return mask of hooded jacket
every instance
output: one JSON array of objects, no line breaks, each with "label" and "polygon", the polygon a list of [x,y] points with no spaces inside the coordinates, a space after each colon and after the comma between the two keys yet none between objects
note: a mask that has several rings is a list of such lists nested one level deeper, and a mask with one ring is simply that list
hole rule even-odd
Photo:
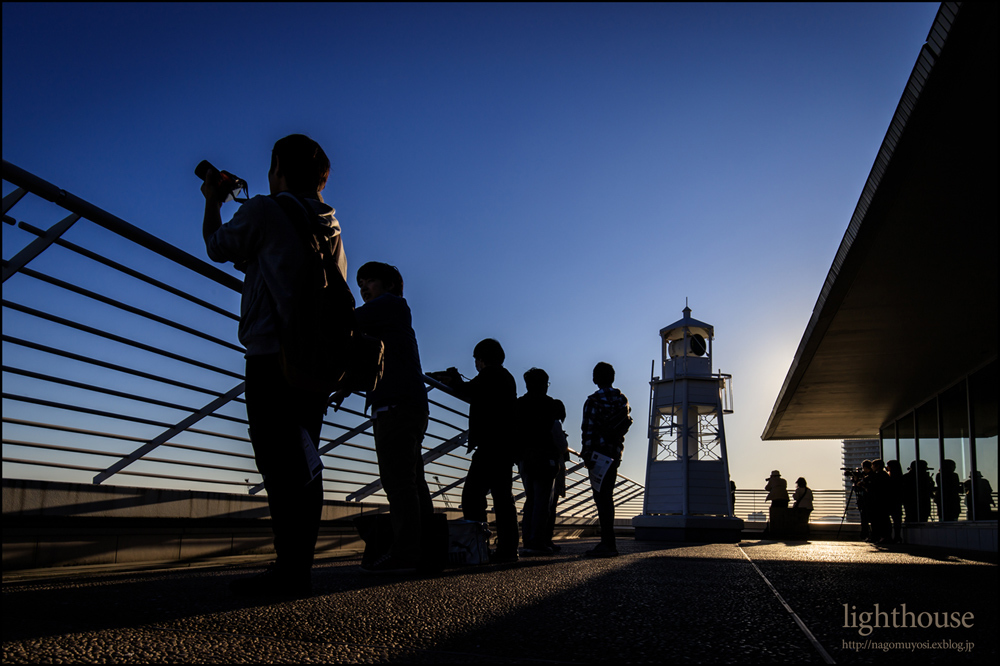
[{"label": "hooded jacket", "polygon": [[[278,323],[281,318],[287,320],[286,308],[292,301],[293,288],[305,263],[305,248],[299,236],[278,203],[268,196],[257,195],[241,206],[230,221],[219,228],[206,242],[208,257],[217,262],[232,262],[245,273],[242,292],[240,321],[238,337],[248,357],[279,352]],[[346,281],[347,263],[338,222],[331,207],[320,198],[303,198],[323,224],[330,227],[337,263]],[[293,196],[283,192],[276,196]]]}]

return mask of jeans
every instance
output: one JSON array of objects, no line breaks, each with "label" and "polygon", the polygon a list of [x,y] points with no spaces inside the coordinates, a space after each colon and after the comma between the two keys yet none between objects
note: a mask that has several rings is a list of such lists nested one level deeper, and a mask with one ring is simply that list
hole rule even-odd
[{"label": "jeans", "polygon": [[604,477],[600,491],[594,490],[594,498],[598,512],[598,516],[601,532],[601,543],[610,546],[615,546],[614,520],[615,512],[613,493],[620,461],[615,461],[609,467]]}]

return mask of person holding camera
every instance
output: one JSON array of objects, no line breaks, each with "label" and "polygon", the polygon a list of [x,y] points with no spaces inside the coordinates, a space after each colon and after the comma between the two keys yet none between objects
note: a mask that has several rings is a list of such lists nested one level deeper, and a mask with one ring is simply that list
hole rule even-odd
[{"label": "person holding camera", "polygon": [[429,375],[450,387],[457,397],[469,402],[469,431],[468,450],[473,453],[462,491],[462,507],[465,520],[487,522],[487,494],[491,495],[496,519],[497,549],[490,557],[492,563],[509,563],[518,561],[518,533],[517,514],[512,492],[513,468],[516,456],[514,445],[515,432],[516,382],[508,370],[503,367],[505,352],[498,341],[490,338],[479,341],[473,352],[477,376],[466,382],[455,368]]},{"label": "person holding camera", "polygon": [[428,401],[410,309],[403,295],[403,279],[397,267],[379,262],[368,262],[358,270],[357,281],[364,304],[355,310],[358,327],[365,333],[382,341],[385,349],[384,373],[374,390],[367,392],[366,407],[370,408],[380,478],[389,503],[393,537],[391,549],[363,570],[373,573],[402,573],[417,569],[421,563],[423,532],[430,530],[434,511],[430,492],[425,480],[421,446],[428,423]]},{"label": "person holding camera", "polygon": [[613,493],[618,469],[621,463],[624,449],[624,438],[632,422],[629,403],[626,396],[618,389],[613,387],[616,372],[610,363],[600,362],[594,367],[592,377],[599,390],[586,398],[583,410],[581,455],[589,472],[601,533],[601,542],[585,554],[589,557],[610,557],[618,554],[614,529],[614,517],[615,511]]},{"label": "person holding camera", "polygon": [[330,162],[320,145],[302,134],[283,137],[274,144],[268,176],[270,196],[256,196],[243,203],[229,222],[222,225],[221,207],[233,188],[224,175],[212,168],[206,173],[201,190],[206,200],[202,231],[208,255],[215,262],[233,262],[244,275],[238,338],[246,349],[245,396],[250,437],[258,470],[264,479],[277,559],[263,574],[234,581],[230,589],[237,594],[304,596],[311,593],[311,570],[323,503],[322,467],[317,450],[328,394],[291,385],[281,367],[279,332],[289,307],[303,287],[308,250],[278,199],[287,198],[285,205],[309,208],[303,212],[325,228],[335,264],[345,280],[347,264],[335,211],[320,196],[329,176]]}]

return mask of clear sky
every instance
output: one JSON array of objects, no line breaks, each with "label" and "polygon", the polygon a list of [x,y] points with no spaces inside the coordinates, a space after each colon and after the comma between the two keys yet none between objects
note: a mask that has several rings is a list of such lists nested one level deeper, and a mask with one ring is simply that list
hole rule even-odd
[{"label": "clear sky", "polygon": [[678,319],[687,298],[695,318],[714,324],[716,369],[734,376],[735,413],[725,420],[732,476],[739,488],[761,488],[771,468],[820,488],[841,487],[839,442],[761,442],[760,436],[938,4],[513,4],[473,5],[3,3],[3,158],[192,253],[206,257],[200,231],[203,202],[192,168],[203,158],[248,180],[251,194],[266,193],[270,149],[276,139],[297,131],[314,137],[331,157],[332,173],[324,195],[341,221],[351,274],[369,259],[397,264],[404,277],[425,371],[454,366],[473,377],[472,348],[482,337],[500,340],[521,393],[525,369],[542,366],[551,376],[550,394],[566,402],[571,445],[579,446],[580,415],[596,361],[610,361],[638,420],[627,440],[624,474],[643,482],[651,360],[659,358],[658,329]]}]

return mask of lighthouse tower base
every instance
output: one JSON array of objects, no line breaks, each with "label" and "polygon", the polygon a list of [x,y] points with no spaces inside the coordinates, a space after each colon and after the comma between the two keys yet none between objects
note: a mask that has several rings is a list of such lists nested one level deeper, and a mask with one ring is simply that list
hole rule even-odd
[{"label": "lighthouse tower base", "polygon": [[636,541],[698,542],[705,543],[734,543],[740,541],[744,523],[742,519],[720,516],[688,515],[660,515],[636,515],[632,520]]}]

